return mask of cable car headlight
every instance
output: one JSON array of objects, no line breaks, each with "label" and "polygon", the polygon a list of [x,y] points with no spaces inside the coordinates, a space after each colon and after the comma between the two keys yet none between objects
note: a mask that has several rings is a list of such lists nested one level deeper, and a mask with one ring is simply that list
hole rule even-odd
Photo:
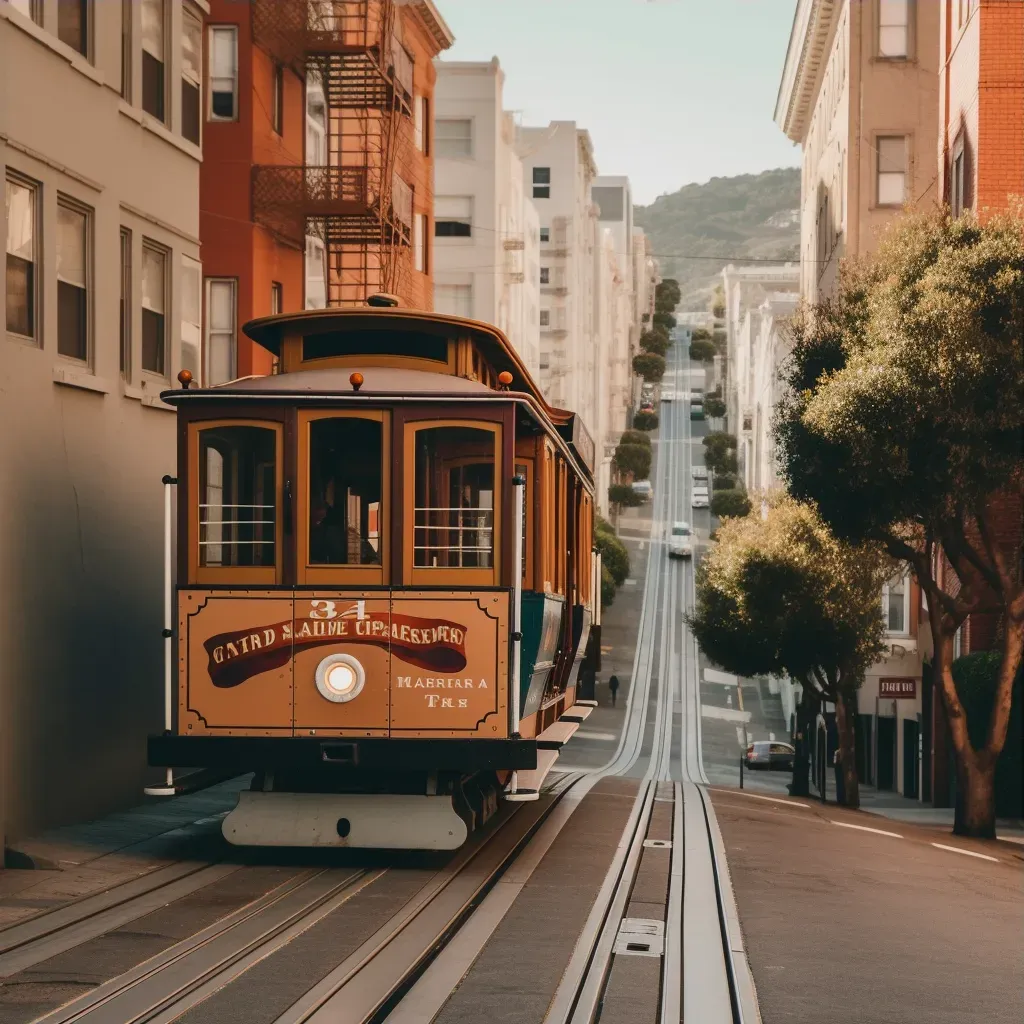
[{"label": "cable car headlight", "polygon": [[365,672],[360,662],[349,654],[335,653],[328,656],[321,661],[316,670],[316,687],[323,697],[332,702],[343,703],[353,700],[361,691],[365,684]]}]

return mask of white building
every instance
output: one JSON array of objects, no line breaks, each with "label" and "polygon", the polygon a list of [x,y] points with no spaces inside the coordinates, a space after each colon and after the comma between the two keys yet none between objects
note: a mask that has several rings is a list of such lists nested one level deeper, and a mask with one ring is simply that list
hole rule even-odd
[{"label": "white building", "polygon": [[726,385],[724,396],[726,403],[727,429],[737,437],[740,479],[746,480],[753,462],[755,417],[755,407],[751,402],[753,384],[751,376],[755,362],[755,350],[761,327],[761,306],[771,295],[798,294],[800,282],[799,265],[788,263],[753,267],[726,266],[721,273],[725,298],[726,362]]},{"label": "white building", "polygon": [[543,383],[540,361],[540,237],[537,211],[526,192],[523,165],[516,151],[516,131],[512,115],[502,109],[504,75],[496,57],[488,62],[436,62],[434,146],[434,309],[493,323],[506,333],[531,373]]},{"label": "white building", "polygon": [[576,411],[597,439],[593,381],[596,365],[595,282],[598,235],[597,211],[590,194],[596,170],[590,136],[573,122],[554,122],[543,128],[524,127],[519,130],[519,152],[526,170],[527,188],[540,216],[540,383],[550,403]]}]

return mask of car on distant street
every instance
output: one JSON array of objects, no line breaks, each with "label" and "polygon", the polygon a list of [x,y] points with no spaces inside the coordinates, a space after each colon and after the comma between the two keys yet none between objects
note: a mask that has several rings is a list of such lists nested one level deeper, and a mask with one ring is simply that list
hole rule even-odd
[{"label": "car on distant street", "polygon": [[703,404],[700,402],[691,401],[690,410],[690,420],[704,420],[705,418]]},{"label": "car on distant street", "polygon": [[756,741],[748,745],[744,755],[744,765],[749,770],[774,770],[793,771],[795,758],[795,748],[789,743],[774,741]]},{"label": "car on distant street", "polygon": [[692,494],[692,508],[709,508],[709,498],[707,486],[694,486]]},{"label": "car on distant street", "polygon": [[708,476],[709,472],[707,467],[703,465],[693,465],[691,469],[691,474],[694,485],[707,487]]},{"label": "car on distant street", "polygon": [[634,481],[631,486],[634,492],[646,500],[651,497],[653,493],[653,488],[649,480]]},{"label": "car on distant street", "polygon": [[662,392],[661,397],[661,401],[665,402],[669,402],[673,401],[675,397],[675,393],[671,390],[667,390]]},{"label": "car on distant street", "polygon": [[669,557],[691,558],[693,553],[693,540],[689,524],[683,521],[673,523],[669,540],[668,553]]}]

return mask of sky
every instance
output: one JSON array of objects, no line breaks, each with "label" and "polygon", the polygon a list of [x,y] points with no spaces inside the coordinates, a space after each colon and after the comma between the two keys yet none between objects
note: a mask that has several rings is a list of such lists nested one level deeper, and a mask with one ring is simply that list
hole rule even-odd
[{"label": "sky", "polygon": [[772,121],[796,0],[434,0],[457,40],[441,57],[447,60],[486,61],[497,55],[505,74],[504,106],[528,125],[543,125],[553,120],[573,120],[591,133],[599,173],[629,175],[635,203],[645,204],[690,182],[799,164],[799,151]]}]

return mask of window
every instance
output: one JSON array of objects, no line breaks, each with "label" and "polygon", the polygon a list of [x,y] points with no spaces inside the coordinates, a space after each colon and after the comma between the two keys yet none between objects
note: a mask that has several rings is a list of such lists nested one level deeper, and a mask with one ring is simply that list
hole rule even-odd
[{"label": "window", "polygon": [[30,185],[8,179],[5,182],[5,203],[7,230],[6,253],[6,330],[32,339],[36,333],[37,285],[36,264],[37,206],[36,202],[37,190]]},{"label": "window", "polygon": [[57,33],[60,40],[84,56],[88,56],[88,36],[90,7],[89,0],[57,0]]},{"label": "window", "polygon": [[182,48],[181,129],[183,137],[197,145],[200,143],[200,112],[202,49],[202,28],[200,20],[186,8],[182,10]]},{"label": "window", "polygon": [[131,353],[133,300],[132,277],[132,235],[130,230],[122,227],[120,231],[120,304],[119,327],[120,357],[120,375],[126,382],[131,380]]},{"label": "window", "polygon": [[142,253],[142,369],[160,375],[166,375],[166,324],[165,303],[167,262],[165,251],[144,242]]},{"label": "window", "polygon": [[906,175],[907,155],[906,136],[891,136],[877,138],[877,201],[879,205],[897,206],[902,204],[906,197]]},{"label": "window", "polygon": [[550,167],[534,167],[532,172],[533,192],[533,198],[550,198]]},{"label": "window", "polygon": [[11,7],[20,12],[38,24],[42,23],[42,5],[41,0],[8,0]]},{"label": "window", "polygon": [[278,282],[272,282],[271,289],[271,315],[276,315],[283,312],[283,285]]},{"label": "window", "polygon": [[885,58],[904,58],[908,57],[909,29],[909,13],[910,0],[879,0],[879,26],[878,49],[879,56]]},{"label": "window", "polygon": [[472,236],[472,197],[466,196],[435,196],[435,237],[460,237],[467,238]]},{"label": "window", "polygon": [[971,205],[969,189],[967,178],[967,151],[965,140],[962,136],[954,147],[952,159],[950,182],[950,200],[953,216],[958,217]]},{"label": "window", "polygon": [[426,97],[417,94],[413,101],[413,114],[414,142],[417,149],[427,155],[429,154],[428,123],[428,101]]},{"label": "window", "polygon": [[910,590],[908,577],[904,576],[900,579],[889,583],[883,588],[882,611],[885,631],[890,634],[899,635],[905,635],[909,633],[909,595]]},{"label": "window", "polygon": [[471,157],[473,148],[472,143],[472,121],[468,119],[438,119],[435,124],[435,156],[452,158]]},{"label": "window", "polygon": [[452,315],[468,318],[473,317],[473,290],[471,284],[434,284],[434,307],[437,312]]},{"label": "window", "polygon": [[414,267],[416,271],[425,273],[427,269],[426,254],[426,234],[427,226],[425,214],[419,213],[414,215],[413,232]]},{"label": "window", "polygon": [[58,314],[58,351],[61,355],[84,361],[88,358],[88,283],[87,268],[88,218],[86,212],[62,203],[58,206],[57,243]]},{"label": "window", "polygon": [[189,370],[197,384],[201,381],[201,358],[202,318],[201,313],[202,301],[202,268],[199,262],[182,254],[181,265],[181,347],[180,368]]},{"label": "window", "polygon": [[142,104],[144,111],[161,121],[165,119],[165,64],[164,33],[165,25],[163,0],[140,0],[142,39]]},{"label": "window", "polygon": [[314,167],[326,166],[327,162],[326,129],[326,109],[321,77],[318,71],[312,69],[307,72],[306,89],[306,141],[305,162],[307,166]]},{"label": "window", "polygon": [[237,99],[237,27],[211,27],[209,40],[210,108],[209,116],[211,120],[228,121],[236,120],[238,116]]},{"label": "window", "polygon": [[381,531],[384,522],[382,504],[383,483],[384,425],[381,419],[333,416],[314,419],[309,424],[309,486],[308,565],[382,566],[383,558]]},{"label": "window", "polygon": [[121,35],[121,95],[127,102],[131,102],[132,90],[133,56],[133,44],[132,37],[134,0],[122,0]]},{"label": "window", "polygon": [[235,375],[235,357],[236,281],[232,279],[208,279],[207,285],[206,344],[206,384],[210,386],[233,380]]},{"label": "window", "polygon": [[305,308],[326,308],[326,257],[325,248],[321,240],[313,236],[306,236],[305,265]]},{"label": "window", "polygon": [[279,135],[283,135],[284,99],[284,69],[280,64],[276,64],[273,69],[272,100],[272,129]]},{"label": "window", "polygon": [[547,285],[550,283],[550,268],[546,267],[540,267],[540,284]]},{"label": "window", "polygon": [[540,227],[539,232],[539,239],[541,243],[546,243],[550,241],[550,231],[549,227]]},{"label": "window", "polygon": [[550,309],[541,309],[540,312],[540,321],[539,319],[540,326],[545,327],[550,326]]},{"label": "window", "polygon": [[276,558],[276,430],[248,425],[221,425],[199,430],[198,471],[198,563],[200,567],[274,567]]},{"label": "window", "polygon": [[422,428],[414,432],[415,454],[413,566],[419,568],[493,569],[495,559],[495,471],[496,431],[476,427],[451,425]]}]

